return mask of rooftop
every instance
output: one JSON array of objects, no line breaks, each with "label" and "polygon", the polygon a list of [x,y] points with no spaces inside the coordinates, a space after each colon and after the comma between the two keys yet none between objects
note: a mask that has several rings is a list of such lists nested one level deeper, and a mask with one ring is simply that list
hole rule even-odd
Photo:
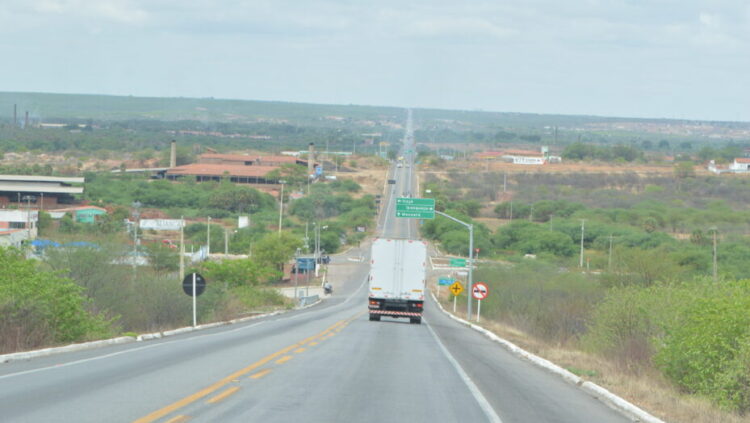
[{"label": "rooftop", "polygon": [[506,150],[503,155],[510,156],[521,156],[542,157],[543,153],[539,151],[529,150]]},{"label": "rooftop", "polygon": [[210,176],[223,176],[227,172],[230,176],[247,177],[263,177],[272,171],[279,168],[276,166],[263,166],[261,165],[253,166],[218,164],[195,163],[175,167],[168,170],[166,175],[187,175]]},{"label": "rooftop", "polygon": [[46,182],[69,183],[84,183],[85,181],[83,177],[58,177],[48,176],[26,175],[0,175],[0,181],[12,181],[35,182]]},{"label": "rooftop", "polygon": [[37,193],[64,194],[79,194],[83,193],[84,189],[83,187],[62,186],[55,183],[36,183],[29,181],[7,181],[0,177],[0,191],[22,192]]},{"label": "rooftop", "polygon": [[264,156],[245,154],[220,154],[209,153],[200,155],[199,159],[207,159],[233,161],[257,161],[261,163],[267,162],[282,163],[297,163],[300,159],[292,156],[282,155],[276,155]]}]

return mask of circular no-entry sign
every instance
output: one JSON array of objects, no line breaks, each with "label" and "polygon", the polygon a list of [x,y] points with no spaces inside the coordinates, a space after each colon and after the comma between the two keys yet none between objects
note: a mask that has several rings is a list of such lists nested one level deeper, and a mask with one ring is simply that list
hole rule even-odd
[{"label": "circular no-entry sign", "polygon": [[206,287],[206,281],[200,274],[196,273],[192,273],[185,276],[182,282],[182,286],[185,293],[189,296],[193,297],[193,275],[195,275],[195,292],[196,296],[200,296],[204,291]]},{"label": "circular no-entry sign", "polygon": [[482,282],[475,282],[472,287],[472,296],[474,299],[481,300],[485,299],[488,295],[489,290],[486,284]]}]

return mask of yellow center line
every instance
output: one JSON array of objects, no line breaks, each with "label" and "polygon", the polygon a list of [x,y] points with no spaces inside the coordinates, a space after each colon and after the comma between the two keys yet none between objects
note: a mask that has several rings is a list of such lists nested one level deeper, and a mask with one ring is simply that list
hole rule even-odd
[{"label": "yellow center line", "polygon": [[250,376],[249,377],[253,379],[259,379],[263,377],[272,371],[272,369],[264,369]]},{"label": "yellow center line", "polygon": [[282,364],[292,359],[293,357],[288,355],[276,360],[275,364]]},{"label": "yellow center line", "polygon": [[151,423],[159,419],[209,395],[220,389],[234,380],[239,378],[291,351],[307,343],[316,338],[323,336],[347,321],[341,320],[317,335],[309,337],[298,343],[286,347],[265,357],[258,361],[240,370],[231,374],[207,387],[202,389],[195,393],[187,396],[165,407],[133,421],[133,423]]},{"label": "yellow center line", "polygon": [[227,389],[221,393],[215,396],[208,400],[207,399],[207,403],[215,404],[223,400],[239,391],[240,387],[236,386],[235,387],[231,387]]},{"label": "yellow center line", "polygon": [[307,349],[304,348],[300,348],[294,351],[294,352],[298,354],[303,352]]},{"label": "yellow center line", "polygon": [[178,415],[167,421],[164,423],[182,423],[186,422],[190,420],[190,417],[188,416],[182,415]]},{"label": "yellow center line", "polygon": [[309,346],[313,346],[318,345],[318,342],[311,342],[307,345]]}]

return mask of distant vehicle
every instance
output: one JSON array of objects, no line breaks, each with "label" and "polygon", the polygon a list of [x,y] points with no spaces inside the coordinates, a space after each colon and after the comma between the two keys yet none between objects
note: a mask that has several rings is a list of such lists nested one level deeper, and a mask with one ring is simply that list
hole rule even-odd
[{"label": "distant vehicle", "polygon": [[398,163],[397,166],[397,168],[402,168],[403,166],[403,164],[402,163]]},{"label": "distant vehicle", "polygon": [[373,242],[371,252],[372,261],[369,280],[369,321],[379,321],[383,315],[397,318],[408,317],[413,324],[420,324],[424,305],[426,264],[427,258],[427,247],[425,242],[417,240],[395,239],[378,238]]}]

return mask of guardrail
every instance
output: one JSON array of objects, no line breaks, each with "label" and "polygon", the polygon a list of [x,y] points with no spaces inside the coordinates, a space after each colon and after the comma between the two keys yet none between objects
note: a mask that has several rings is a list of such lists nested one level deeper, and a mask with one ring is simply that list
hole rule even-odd
[{"label": "guardrail", "polygon": [[299,297],[299,302],[298,306],[300,307],[304,307],[308,305],[316,303],[319,299],[319,295],[313,295],[311,296],[303,297]]}]

